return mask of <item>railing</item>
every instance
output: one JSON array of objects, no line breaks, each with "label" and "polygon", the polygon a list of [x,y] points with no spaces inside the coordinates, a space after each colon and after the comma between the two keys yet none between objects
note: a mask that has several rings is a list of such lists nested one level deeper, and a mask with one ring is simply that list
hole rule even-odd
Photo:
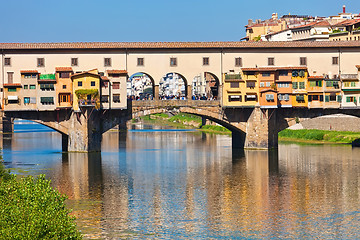
[{"label": "railing", "polygon": [[79,100],[79,106],[94,106],[96,105],[96,101],[94,100]]},{"label": "railing", "polygon": [[241,80],[242,79],[241,74],[226,74],[225,77],[226,80]]},{"label": "railing", "polygon": [[221,104],[219,100],[147,100],[133,101],[129,100],[128,102],[128,106],[135,107],[155,107],[153,108],[162,107],[212,107],[217,107]]},{"label": "railing", "polygon": [[344,80],[354,80],[358,79],[358,74],[341,74],[341,79]]}]

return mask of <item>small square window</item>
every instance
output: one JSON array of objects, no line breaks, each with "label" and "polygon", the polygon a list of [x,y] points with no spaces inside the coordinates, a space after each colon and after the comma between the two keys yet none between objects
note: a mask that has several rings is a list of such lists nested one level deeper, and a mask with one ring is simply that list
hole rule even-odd
[{"label": "small square window", "polygon": [[24,87],[24,89],[28,89],[28,85],[24,85],[23,89]]},{"label": "small square window", "polygon": [[5,58],[4,61],[4,65],[7,66],[11,66],[11,58]]},{"label": "small square window", "polygon": [[63,85],[62,88],[65,89],[67,88],[66,85]]},{"label": "small square window", "polygon": [[235,66],[238,67],[242,67],[242,58],[240,57],[236,58],[235,59]]},{"label": "small square window", "polygon": [[112,85],[114,86],[112,86],[114,90],[115,89],[120,89],[120,82],[113,82],[113,84]]},{"label": "small square window", "polygon": [[32,89],[36,89],[36,86],[34,85],[30,85],[29,88]]},{"label": "small square window", "polygon": [[203,57],[203,65],[209,65],[209,57]]},{"label": "small square window", "polygon": [[170,58],[170,66],[177,66],[177,58]]},{"label": "small square window", "polygon": [[7,73],[8,77],[8,83],[13,83],[14,73],[13,72],[9,72]]},{"label": "small square window", "polygon": [[144,66],[144,58],[137,58],[137,66]]},{"label": "small square window", "polygon": [[45,62],[44,58],[37,58],[37,67],[44,67],[45,66]]},{"label": "small square window", "polygon": [[106,67],[110,67],[111,65],[111,58],[104,58],[104,66]]},{"label": "small square window", "polygon": [[91,81],[91,86],[95,86],[95,81]]},{"label": "small square window", "polygon": [[78,81],[78,86],[81,87],[82,85],[82,81]]},{"label": "small square window", "polygon": [[71,58],[71,66],[78,66],[78,58]]},{"label": "small square window", "polygon": [[302,66],[306,66],[307,64],[307,58],[305,57],[300,57],[300,65]]},{"label": "small square window", "polygon": [[338,65],[338,57],[332,57],[332,64],[334,65]]},{"label": "small square window", "polygon": [[274,60],[274,58],[273,57],[269,57],[268,60],[268,65],[271,66],[275,65]]}]

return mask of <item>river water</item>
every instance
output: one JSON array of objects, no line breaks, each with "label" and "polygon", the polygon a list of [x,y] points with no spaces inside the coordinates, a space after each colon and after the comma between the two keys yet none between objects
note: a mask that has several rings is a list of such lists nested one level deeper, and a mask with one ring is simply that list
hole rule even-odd
[{"label": "river water", "polygon": [[77,218],[77,223],[85,238],[116,239],[120,238],[139,239],[274,239],[282,238],[299,239],[360,239],[360,149],[345,145],[315,145],[279,144],[279,151],[236,151],[231,149],[231,137],[224,135],[211,135],[190,131],[180,131],[146,128],[130,130],[126,133],[108,132],[103,135],[102,153],[61,153],[61,135],[40,125],[25,121],[16,121],[15,132],[11,135],[0,136],[6,166],[21,175],[33,175],[44,174],[52,180],[52,185],[69,197],[67,203]]}]

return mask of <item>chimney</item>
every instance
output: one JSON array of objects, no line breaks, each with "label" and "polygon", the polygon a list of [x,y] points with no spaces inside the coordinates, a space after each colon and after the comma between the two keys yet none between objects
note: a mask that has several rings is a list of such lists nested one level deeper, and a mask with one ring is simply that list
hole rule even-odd
[{"label": "chimney", "polygon": [[253,20],[252,19],[248,19],[248,26],[252,25],[253,24]]},{"label": "chimney", "polygon": [[346,13],[346,7],[347,6],[343,5],[343,13]]}]

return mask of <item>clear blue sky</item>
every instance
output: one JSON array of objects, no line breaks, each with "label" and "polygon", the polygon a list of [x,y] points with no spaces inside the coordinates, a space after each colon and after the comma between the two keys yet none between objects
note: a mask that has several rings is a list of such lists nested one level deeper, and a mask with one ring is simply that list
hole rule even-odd
[{"label": "clear blue sky", "polygon": [[278,1],[264,0],[178,0],[103,0],[99,1],[89,0],[13,0],[7,1],[1,0],[0,42],[41,42],[120,41],[236,41],[245,36],[245,27],[248,19],[264,19],[269,18],[273,12],[277,12],[279,16],[290,13],[295,14],[319,16],[337,15],[342,9],[342,4],[346,5],[347,12],[360,13],[360,0],[346,0],[342,1],[334,0],[308,0],[296,1],[282,0]]}]

